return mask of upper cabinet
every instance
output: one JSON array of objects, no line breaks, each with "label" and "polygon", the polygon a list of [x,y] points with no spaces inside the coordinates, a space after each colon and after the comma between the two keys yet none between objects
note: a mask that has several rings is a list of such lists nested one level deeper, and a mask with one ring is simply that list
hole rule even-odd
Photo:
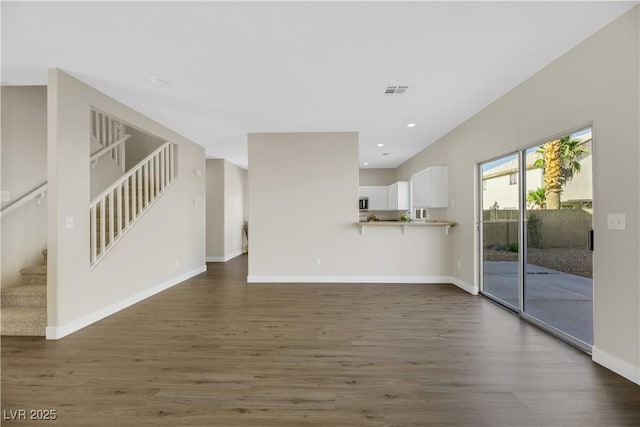
[{"label": "upper cabinet", "polygon": [[388,210],[388,186],[360,186],[359,189],[359,197],[367,197],[369,200],[369,210]]},{"label": "upper cabinet", "polygon": [[388,187],[388,201],[387,205],[389,210],[410,210],[410,201],[409,182],[405,181],[401,181],[393,184]]},{"label": "upper cabinet", "polygon": [[401,181],[388,186],[359,186],[359,197],[367,197],[369,200],[369,210],[409,210],[410,206],[410,199],[409,182],[405,181]]},{"label": "upper cabinet", "polygon": [[447,166],[433,166],[414,174],[411,179],[411,183],[413,203],[413,208],[444,208],[448,207]]}]

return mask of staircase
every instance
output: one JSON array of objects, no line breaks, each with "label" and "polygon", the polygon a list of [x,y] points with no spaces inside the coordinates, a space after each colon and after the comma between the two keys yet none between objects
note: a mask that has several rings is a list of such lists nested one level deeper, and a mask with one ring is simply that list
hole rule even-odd
[{"label": "staircase", "polygon": [[122,176],[92,201],[89,206],[90,240],[90,264],[92,269],[147,210],[174,182],[177,177],[176,159],[177,153],[177,145],[171,142],[165,142]]},{"label": "staircase", "polygon": [[[99,158],[110,157],[123,174],[89,203],[89,256],[91,270],[111,250],[133,225],[172,185],[178,177],[177,157],[178,153],[177,145],[168,140],[127,171],[125,160],[126,143],[131,136],[125,134],[125,126],[121,121],[97,110],[91,110],[90,143],[95,149],[89,160],[91,165],[95,167]],[[42,251],[44,258],[44,264],[33,267],[24,268],[20,271],[23,284],[1,289],[0,331],[2,335],[45,336],[47,321],[47,249]],[[48,189],[45,183],[8,206],[2,208],[0,217],[34,199],[40,200]]]},{"label": "staircase", "polygon": [[47,253],[46,249],[42,251],[44,258],[44,264],[33,267],[23,268],[20,272],[22,276],[23,285],[1,289],[0,327],[2,335],[27,336],[44,336],[47,322],[47,311],[46,307],[47,297]]}]

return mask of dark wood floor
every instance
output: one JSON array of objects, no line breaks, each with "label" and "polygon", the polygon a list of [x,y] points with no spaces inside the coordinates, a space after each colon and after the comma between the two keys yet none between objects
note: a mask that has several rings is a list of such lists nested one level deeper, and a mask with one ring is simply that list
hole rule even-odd
[{"label": "dark wood floor", "polygon": [[58,341],[13,337],[2,337],[2,406],[4,418],[17,409],[56,409],[56,422],[3,421],[3,425],[120,426],[501,426],[640,426],[640,387],[591,362],[589,356],[557,340],[480,297],[473,297],[451,285],[246,284],[246,257],[240,257],[226,264],[209,264],[209,271],[98,323]]}]

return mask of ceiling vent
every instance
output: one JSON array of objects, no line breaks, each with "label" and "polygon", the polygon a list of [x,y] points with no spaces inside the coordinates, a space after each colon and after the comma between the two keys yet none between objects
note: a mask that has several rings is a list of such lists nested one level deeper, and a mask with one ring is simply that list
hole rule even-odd
[{"label": "ceiling vent", "polygon": [[403,94],[407,91],[408,87],[409,86],[387,86],[385,92],[386,95],[390,95],[394,94],[398,95]]}]

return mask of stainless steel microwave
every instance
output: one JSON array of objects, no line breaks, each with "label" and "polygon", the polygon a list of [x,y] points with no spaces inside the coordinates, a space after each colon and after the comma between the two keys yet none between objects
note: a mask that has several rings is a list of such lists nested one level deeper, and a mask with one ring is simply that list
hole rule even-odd
[{"label": "stainless steel microwave", "polygon": [[359,197],[359,210],[361,211],[365,211],[369,209],[369,201],[368,197]]}]

